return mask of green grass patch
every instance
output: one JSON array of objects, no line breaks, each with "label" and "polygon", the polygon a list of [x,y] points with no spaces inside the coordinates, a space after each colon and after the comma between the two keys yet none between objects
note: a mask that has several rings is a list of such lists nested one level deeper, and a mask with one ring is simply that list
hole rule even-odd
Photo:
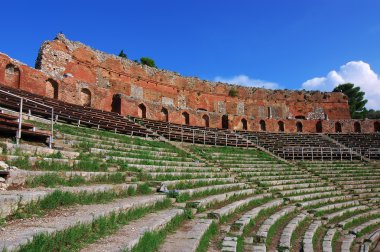
[{"label": "green grass patch", "polygon": [[212,222],[210,226],[207,231],[206,231],[202,237],[198,246],[196,250],[196,252],[206,252],[208,248],[210,240],[218,233],[218,227],[216,223],[214,222]]},{"label": "green grass patch", "polygon": [[157,203],[152,206],[143,207],[132,209],[126,212],[114,213],[108,216],[98,218],[89,224],[80,224],[62,231],[51,234],[42,233],[34,236],[33,240],[22,246],[19,250],[20,252],[39,251],[77,251],[84,247],[88,244],[93,243],[99,239],[108,235],[111,235],[124,225],[125,225],[132,221],[140,218],[151,212],[162,210],[168,208],[171,204],[170,199],[165,200]]},{"label": "green grass patch", "polygon": [[76,205],[81,205],[100,204],[107,203],[119,198],[123,198],[136,195],[137,193],[134,187],[129,187],[127,190],[116,192],[111,191],[107,192],[99,192],[93,193],[81,192],[79,193],[65,192],[58,190],[56,190],[42,199],[19,207],[14,214],[9,217],[9,219],[20,219],[29,218],[35,216],[41,216],[45,214],[49,211],[60,207]]}]

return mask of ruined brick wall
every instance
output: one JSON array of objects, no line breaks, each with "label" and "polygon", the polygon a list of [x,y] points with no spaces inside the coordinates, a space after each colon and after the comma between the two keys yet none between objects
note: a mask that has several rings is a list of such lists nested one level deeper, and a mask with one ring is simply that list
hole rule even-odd
[{"label": "ruined brick wall", "polygon": [[[270,90],[259,88],[251,88],[206,81],[191,77],[183,77],[174,72],[147,67],[131,61],[93,49],[81,43],[68,40],[60,33],[55,40],[43,42],[36,63],[36,70],[11,59],[5,55],[0,55],[0,82],[4,84],[71,103],[89,106],[99,109],[118,112],[124,115],[142,116],[138,105],[146,107],[146,117],[155,120],[168,120],[174,123],[185,123],[184,113],[189,113],[189,124],[199,126],[222,127],[222,116],[228,114],[229,129],[242,129],[244,119],[248,130],[260,130],[260,120],[265,121],[267,131],[277,132],[279,128],[279,121],[283,122],[285,132],[297,132],[295,124],[299,121],[303,123],[303,132],[316,132],[316,123],[322,119],[323,132],[334,132],[335,128],[330,125],[339,120],[344,121],[343,131],[350,132],[354,121],[350,121],[347,97],[340,93],[295,91],[285,90]],[[231,97],[229,93],[231,89],[236,89],[237,97]],[[362,121],[363,131],[372,128]]]}]

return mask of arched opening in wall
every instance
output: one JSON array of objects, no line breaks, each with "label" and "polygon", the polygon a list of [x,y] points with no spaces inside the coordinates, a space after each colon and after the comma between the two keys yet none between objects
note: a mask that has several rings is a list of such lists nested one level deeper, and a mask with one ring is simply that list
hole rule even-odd
[{"label": "arched opening in wall", "polygon": [[167,109],[163,107],[161,110],[161,112],[162,120],[166,122],[169,122],[169,114]]},{"label": "arched opening in wall", "polygon": [[307,120],[306,119],[306,117],[301,115],[297,115],[296,117],[295,115],[295,119]]},{"label": "arched opening in wall", "polygon": [[301,122],[297,122],[296,125],[296,129],[298,133],[301,133],[303,130],[303,126]]},{"label": "arched opening in wall", "polygon": [[337,133],[341,133],[342,131],[342,124],[340,122],[336,122],[335,125],[335,132]]},{"label": "arched opening in wall", "polygon": [[7,64],[5,70],[5,82],[9,85],[15,88],[19,88],[20,82],[20,72],[19,68],[12,64]]},{"label": "arched opening in wall", "polygon": [[284,122],[283,121],[279,121],[278,124],[278,131],[280,132],[284,132]]},{"label": "arched opening in wall", "polygon": [[247,130],[248,128],[247,120],[244,118],[242,119],[241,120],[242,128],[243,130]]},{"label": "arched opening in wall", "polygon": [[188,125],[190,124],[190,120],[189,115],[187,112],[183,112],[182,114],[183,120],[183,124]]},{"label": "arched opening in wall", "polygon": [[138,116],[141,118],[146,118],[146,106],[142,103],[138,105]]},{"label": "arched opening in wall", "polygon": [[55,81],[51,79],[48,79],[46,82],[46,89],[45,96],[49,98],[58,99],[58,83]]},{"label": "arched opening in wall", "polygon": [[361,124],[359,122],[355,122],[354,125],[354,132],[357,133],[361,133]]},{"label": "arched opening in wall", "polygon": [[229,122],[228,115],[223,115],[222,118],[222,128],[224,129],[228,129],[229,127]]},{"label": "arched opening in wall", "polygon": [[121,114],[121,94],[114,94],[112,99],[111,110],[111,111],[116,113]]},{"label": "arched opening in wall", "polygon": [[374,132],[376,133],[380,133],[380,122],[374,122]]},{"label": "arched opening in wall", "polygon": [[264,120],[260,120],[259,125],[260,123],[260,130],[262,131],[266,131],[266,124]]},{"label": "arched opening in wall", "polygon": [[203,122],[203,126],[208,127],[209,127],[209,116],[208,115],[204,115],[202,116]]},{"label": "arched opening in wall", "polygon": [[91,94],[90,90],[86,88],[82,88],[81,90],[80,99],[82,105],[85,106],[90,107],[91,105]]},{"label": "arched opening in wall", "polygon": [[318,133],[322,133],[323,129],[322,125],[322,121],[318,121],[316,124],[316,132]]}]

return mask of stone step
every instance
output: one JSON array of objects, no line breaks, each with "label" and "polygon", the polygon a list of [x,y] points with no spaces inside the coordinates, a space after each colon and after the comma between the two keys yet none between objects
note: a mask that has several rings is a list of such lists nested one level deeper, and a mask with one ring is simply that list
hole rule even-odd
[{"label": "stone step", "polygon": [[[156,150],[160,148],[149,147],[145,148],[144,147],[146,146],[134,145],[130,145],[122,143],[104,144],[97,143],[95,140],[95,142],[91,140],[90,142],[95,146],[95,148],[103,149],[108,150],[117,150],[130,153],[134,153],[138,154],[149,153],[153,155],[162,156],[173,157],[177,157],[179,153],[173,152],[169,151],[171,150],[166,149]],[[86,141],[70,140],[56,140],[55,143],[57,145],[67,145],[71,147],[76,147]]]},{"label": "stone step", "polygon": [[329,197],[318,199],[313,200],[309,201],[299,202],[297,204],[303,207],[311,206],[324,203],[330,203],[328,202],[334,203],[335,201],[348,200],[352,199],[352,196],[350,195],[343,195],[341,196]]},{"label": "stone step", "polygon": [[267,197],[271,197],[271,194],[269,193],[265,193],[267,194],[262,194],[253,196],[242,200],[236,201],[223,207],[219,209],[214,210],[208,213],[208,217],[211,218],[221,219],[223,217],[233,213],[234,212],[239,208],[248,204],[252,201],[253,201],[265,198]]},{"label": "stone step", "polygon": [[254,208],[244,213],[233,225],[235,230],[236,228],[239,235],[241,235],[245,226],[248,225],[251,219],[255,219],[259,214],[262,211],[270,208],[279,206],[283,204],[283,200],[281,199],[276,199]]},{"label": "stone step", "polygon": [[5,147],[7,151],[7,154],[14,154],[20,151],[26,154],[33,155],[50,155],[60,153],[63,157],[71,159],[74,159],[78,157],[80,153],[79,152],[63,150],[59,150],[53,149],[46,147],[34,146],[36,145],[20,144],[18,145],[6,142],[4,142]]},{"label": "stone step", "polygon": [[88,246],[81,250],[81,252],[121,252],[126,250],[130,251],[133,247],[137,245],[140,240],[144,235],[147,232],[157,231],[162,229],[175,217],[184,213],[184,210],[180,209],[173,208],[146,215],[140,219],[133,221],[122,227],[117,231],[111,235],[105,237]]},{"label": "stone step", "polygon": [[251,172],[252,175],[266,175],[285,174],[301,174],[306,172],[297,169],[281,168],[260,168],[250,167],[248,168],[231,168],[227,169],[230,171],[237,172]]},{"label": "stone step", "polygon": [[292,235],[295,230],[301,222],[309,216],[308,214],[304,212],[299,214],[288,223],[283,230],[280,238],[279,247],[280,251],[288,250],[289,252],[291,249],[291,241]]},{"label": "stone step", "polygon": [[[145,144],[141,143],[140,145],[127,143],[122,140],[123,139],[105,137],[99,138],[99,136],[93,135],[90,136],[86,134],[87,135],[80,135],[82,134],[75,135],[64,133],[63,132],[62,137],[61,137],[57,139],[68,140],[75,140],[82,141],[95,142],[103,144],[107,144],[113,146],[124,146],[130,148],[141,149],[150,150],[163,151],[167,151],[172,152],[172,149],[170,148],[154,147],[147,144]],[[134,138],[132,137],[128,137],[132,139]],[[142,138],[137,138],[140,139]],[[150,141],[153,142],[155,141]]]},{"label": "stone step", "polygon": [[140,159],[132,158],[117,156],[106,156],[106,160],[112,159],[113,160],[119,160],[129,162],[134,162],[138,164],[140,163],[144,164],[146,161],[150,163],[153,163],[153,165],[165,165],[169,166],[171,165],[175,166],[192,167],[198,167],[205,166],[205,164],[204,163],[194,162],[196,161],[189,162],[173,161],[169,161],[157,159],[153,161],[148,161],[145,159]]},{"label": "stone step", "polygon": [[367,227],[372,225],[379,224],[380,222],[380,218],[376,218],[376,219],[369,220],[362,224],[350,230],[350,233],[357,235],[359,232],[363,230]]},{"label": "stone step", "polygon": [[[280,185],[293,184],[297,184],[311,182],[319,182],[320,180],[320,179],[309,177],[310,178],[297,179],[293,179],[275,180],[268,180],[262,181],[262,183],[271,186]],[[256,181],[256,179],[252,179],[252,181]],[[251,179],[248,180],[251,181]]]},{"label": "stone step", "polygon": [[270,186],[270,189],[273,190],[291,190],[295,189],[304,188],[318,187],[325,186],[326,184],[325,182],[321,182],[317,181],[319,182],[307,183],[302,183],[292,184],[278,185]]},{"label": "stone step", "polygon": [[157,185],[164,184],[167,186],[174,186],[177,184],[184,183],[188,183],[207,182],[211,182],[216,181],[226,183],[233,183],[235,182],[235,178],[231,177],[226,177],[228,178],[201,178],[183,179],[175,180],[157,181],[156,183]]},{"label": "stone step", "polygon": [[275,222],[279,220],[282,217],[296,210],[296,206],[288,206],[284,208],[273,214],[262,223],[255,235],[254,238],[258,243],[265,243],[268,235],[268,232],[271,226],[275,224]]},{"label": "stone step", "polygon": [[0,230],[0,247],[10,251],[15,250],[21,245],[25,244],[29,241],[32,241],[37,234],[46,233],[50,234],[55,232],[62,231],[79,224],[88,224],[100,217],[109,215],[114,212],[119,212],[128,210],[139,207],[150,206],[157,202],[164,200],[167,197],[163,195],[150,195],[148,196],[139,196],[116,200],[110,203],[104,204],[98,204],[82,206],[76,206],[68,208],[54,216],[46,216],[35,219],[27,219],[13,223],[9,223]]},{"label": "stone step", "polygon": [[[69,178],[77,176],[82,177],[85,181],[89,181],[97,177],[104,176],[108,176],[116,173],[112,172],[96,172],[74,171],[30,171],[18,169],[16,170],[11,170],[9,176],[7,180],[7,184],[8,184],[15,187],[22,186],[24,185],[27,179],[27,178],[31,178],[45,175],[50,174],[65,178]],[[134,178],[133,176],[129,176],[125,178],[127,180],[124,182],[129,182],[133,180]]]},{"label": "stone step", "polygon": [[364,217],[368,217],[368,216],[380,214],[380,209],[375,209],[370,211],[358,214],[342,221],[337,224],[338,227],[343,227],[348,223],[360,218]]},{"label": "stone step", "polygon": [[18,208],[23,206],[34,201],[41,200],[56,190],[64,192],[69,192],[77,194],[82,192],[91,193],[97,193],[110,191],[119,192],[124,191],[131,187],[136,189],[138,184],[122,184],[112,185],[100,184],[98,185],[94,185],[74,187],[43,188],[37,188],[22,190],[18,190],[4,191],[0,196],[0,217],[4,218],[5,217],[15,212]]},{"label": "stone step", "polygon": [[282,196],[285,196],[295,194],[299,194],[316,192],[320,192],[336,190],[336,187],[334,186],[322,186],[320,187],[312,187],[297,189],[288,190],[284,190],[279,192]]},{"label": "stone step", "polygon": [[293,201],[302,201],[308,199],[319,198],[328,196],[341,195],[342,195],[342,191],[338,190],[334,190],[336,191],[317,192],[312,193],[308,194],[299,195],[295,196],[285,197],[286,200]]},{"label": "stone step", "polygon": [[333,243],[332,245],[333,238],[336,232],[336,229],[334,228],[330,229],[329,228],[326,234],[323,239],[322,244],[322,246],[323,252],[333,252]]},{"label": "stone step", "polygon": [[230,176],[226,173],[220,172],[219,173],[215,172],[149,172],[148,175],[151,176],[152,179],[156,179],[160,176],[179,176],[177,177],[186,176],[190,176],[195,178],[198,177],[212,178],[213,177],[226,177]]},{"label": "stone step", "polygon": [[128,163],[128,167],[131,167],[149,171],[152,170],[152,171],[158,169],[173,169],[182,170],[191,169],[198,170],[196,169],[204,170],[217,171],[221,171],[219,170],[221,169],[210,166],[195,166],[197,165],[191,166],[176,166],[172,165],[168,166],[164,165],[159,165],[141,164],[134,164]]},{"label": "stone step", "polygon": [[226,190],[236,188],[234,189],[239,189],[247,187],[248,186],[244,183],[233,183],[235,184],[230,184],[214,185],[196,188],[189,189],[179,190],[178,194],[187,194],[191,196],[192,195],[196,193],[208,191],[213,190],[220,190],[224,189]]},{"label": "stone step", "polygon": [[322,224],[323,223],[319,220],[313,221],[306,231],[304,235],[302,243],[303,249],[303,251],[308,251],[306,252],[313,251],[314,251],[313,246],[313,237],[315,234],[317,230]]},{"label": "stone step", "polygon": [[165,240],[163,244],[158,251],[165,252],[192,252],[196,251],[203,236],[210,227],[212,223],[212,220],[206,219],[195,218],[186,222],[178,229],[173,233],[168,235]]},{"label": "stone step", "polygon": [[237,250],[237,237],[227,236],[223,239],[221,246],[222,247],[221,250],[223,252],[236,252]]},{"label": "stone step", "polygon": [[[264,184],[266,181],[279,180],[297,180],[299,179],[310,178],[311,175],[309,174],[292,174],[288,175],[272,175],[268,176],[260,175],[255,176],[255,178],[258,181],[262,181]],[[251,172],[242,172],[238,175],[246,177],[251,175],[252,176]],[[253,180],[255,180],[254,179],[250,179]]]},{"label": "stone step", "polygon": [[[151,154],[147,155],[147,151],[144,156],[143,154],[142,157],[132,157],[135,156],[140,156],[132,154],[134,153],[116,150],[111,150],[96,148],[91,148],[90,147],[89,152],[95,154],[101,154],[105,155],[111,153],[110,157],[122,157],[127,159],[124,159],[128,161],[149,160],[160,160],[160,158],[162,158],[161,162],[173,162],[186,163],[191,162],[189,163],[194,163],[194,159],[192,158],[183,157],[171,156],[165,156],[156,154],[152,155]],[[168,158],[173,160],[174,161],[169,160],[165,160],[164,158]]]},{"label": "stone step", "polygon": [[188,206],[197,207],[206,207],[209,205],[216,203],[225,201],[232,197],[240,195],[240,196],[245,195],[249,196],[255,193],[255,189],[245,189],[243,190],[238,190],[210,196],[195,200],[189,200],[187,203]]},{"label": "stone step", "polygon": [[342,240],[341,248],[341,252],[348,252],[352,251],[350,249],[352,244],[356,238],[356,236],[352,234],[348,234],[344,235],[344,236]]},{"label": "stone step", "polygon": [[369,209],[369,207],[364,205],[358,205],[360,206],[355,206],[348,208],[343,209],[339,211],[325,215],[321,218],[327,220],[344,215],[346,213],[360,210],[364,210]]}]

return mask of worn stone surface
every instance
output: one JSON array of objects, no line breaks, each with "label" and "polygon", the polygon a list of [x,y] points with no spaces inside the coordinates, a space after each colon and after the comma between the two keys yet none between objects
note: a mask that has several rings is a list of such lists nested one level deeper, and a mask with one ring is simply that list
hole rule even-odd
[{"label": "worn stone surface", "polygon": [[94,219],[116,212],[122,211],[136,207],[146,206],[151,205],[158,201],[163,200],[166,196],[155,195],[157,196],[140,196],[117,200],[107,204],[101,204],[81,206],[76,206],[68,209],[64,212],[53,216],[49,216],[36,219],[30,219],[17,221],[16,223],[8,223],[0,232],[0,247],[10,251],[14,250],[19,246],[32,240],[35,235],[43,232],[50,233],[61,231],[78,224],[91,223]]},{"label": "worn stone surface", "polygon": [[99,240],[85,248],[80,251],[83,252],[117,252],[121,251],[130,250],[136,245],[143,236],[145,232],[157,231],[165,227],[172,219],[178,215],[182,214],[184,211],[181,209],[167,209],[156,213],[152,213],[128,224],[124,226],[115,233]]}]

